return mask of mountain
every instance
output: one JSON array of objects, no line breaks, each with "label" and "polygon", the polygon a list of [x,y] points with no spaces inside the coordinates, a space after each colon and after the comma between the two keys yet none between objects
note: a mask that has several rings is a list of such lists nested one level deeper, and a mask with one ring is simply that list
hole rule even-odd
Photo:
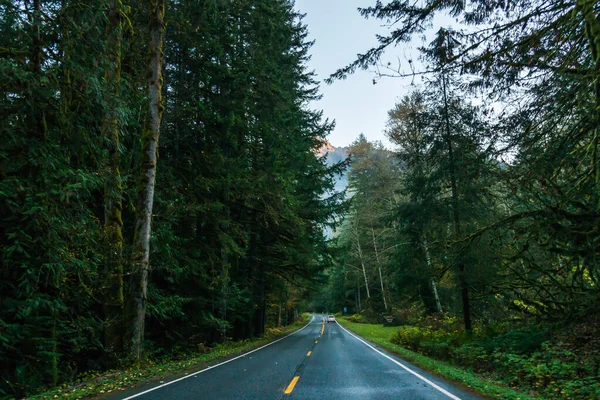
[{"label": "mountain", "polygon": [[[331,166],[345,160],[348,156],[348,147],[336,147],[327,141],[325,144],[321,147],[317,153],[321,157],[326,157],[327,166]],[[348,176],[346,170],[342,175],[338,176],[335,183],[334,192],[340,192],[345,190],[348,185]],[[331,238],[335,236],[335,232],[329,227],[325,231],[326,238]]]},{"label": "mountain", "polygon": [[[334,147],[330,142],[325,142],[323,146],[319,150],[317,155],[326,157],[327,165],[331,166],[341,161],[345,160],[348,156],[348,147]],[[344,175],[339,176],[336,182],[335,187],[335,191],[338,192],[342,191],[346,189],[348,185],[348,180],[347,173],[342,174]]]}]

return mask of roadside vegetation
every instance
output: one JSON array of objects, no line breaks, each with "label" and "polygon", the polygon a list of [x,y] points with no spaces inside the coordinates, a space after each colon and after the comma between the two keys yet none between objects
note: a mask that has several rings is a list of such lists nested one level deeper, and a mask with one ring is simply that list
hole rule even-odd
[{"label": "roadside vegetation", "polygon": [[91,371],[83,374],[74,381],[60,386],[40,394],[28,398],[33,399],[81,399],[101,397],[143,384],[153,382],[157,385],[179,377],[193,373],[214,362],[241,354],[262,346],[302,328],[311,319],[307,313],[303,313],[299,319],[292,324],[282,328],[270,328],[260,337],[238,341],[230,341],[218,344],[212,347],[199,346],[195,351],[174,350],[171,354],[145,360],[143,364],[131,367],[123,370]]},{"label": "roadside vegetation", "polygon": [[[386,132],[391,148],[360,135],[347,151],[351,156],[348,176],[351,205],[342,227],[336,231],[334,266],[328,270],[329,282],[313,302],[314,308],[359,313],[366,323],[382,323],[385,315],[394,315],[399,326],[386,340],[393,344],[493,379],[502,384],[542,398],[598,399],[599,395],[598,308],[600,301],[600,164],[598,156],[600,149],[600,2],[594,1],[517,0],[508,2],[473,1],[405,2],[379,2],[360,10],[363,16],[393,25],[386,34],[378,36],[379,45],[360,54],[355,61],[331,75],[330,80],[344,79],[359,68],[373,71],[375,83],[390,78],[410,78],[411,88],[389,111]],[[403,60],[397,46],[423,38],[418,58]],[[431,26],[432,21],[451,15],[456,26]]]},{"label": "roadside vegetation", "polygon": [[270,328],[287,326],[297,318],[305,292],[330,262],[325,232],[340,209],[339,197],[330,192],[344,163],[329,165],[319,154],[333,125],[309,104],[320,95],[313,73],[306,68],[311,46],[305,27],[291,0],[225,1],[203,0],[14,0],[0,2],[0,307],[0,398],[28,397],[45,388],[72,382],[87,372],[119,370],[178,352],[260,337]]},{"label": "roadside vegetation", "polygon": [[[248,345],[269,331],[293,324],[302,308],[360,314],[361,322],[380,323],[391,315],[399,325],[388,342],[543,398],[598,398],[600,275],[600,0],[497,0],[376,1],[358,12],[391,28],[377,37],[379,44],[330,76],[330,84],[360,69],[373,70],[375,83],[388,78],[411,78],[411,88],[389,110],[386,132],[391,148],[360,135],[349,149],[349,159],[329,164],[321,152],[334,123],[309,106],[320,98],[315,74],[307,69],[312,41],[292,0],[93,0],[0,0],[0,378],[0,398],[22,398],[96,374],[116,386],[168,367],[162,361],[174,357],[198,363]],[[395,65],[397,47],[421,39],[420,56]],[[333,193],[337,176],[348,167],[348,193]],[[459,25],[430,28],[440,16]]]},{"label": "roadside vegetation", "polygon": [[355,333],[395,353],[410,362],[451,381],[458,383],[488,398],[505,399],[597,399],[600,394],[600,380],[596,373],[600,359],[598,355],[598,320],[594,324],[596,331],[589,330],[590,324],[580,324],[561,330],[559,334],[553,334],[546,328],[530,326],[519,329],[493,330],[477,327],[471,335],[466,335],[455,317],[442,314],[412,320],[401,326],[384,326],[380,323],[366,323],[364,318],[359,315],[338,318],[338,322]]}]

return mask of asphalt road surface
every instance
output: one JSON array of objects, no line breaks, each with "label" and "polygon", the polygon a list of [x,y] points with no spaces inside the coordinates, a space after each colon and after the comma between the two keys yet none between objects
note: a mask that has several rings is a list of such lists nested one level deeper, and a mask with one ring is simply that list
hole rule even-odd
[{"label": "asphalt road surface", "polygon": [[149,388],[136,389],[122,395],[121,399],[154,400],[219,399],[233,400],[310,399],[328,400],[337,399],[480,399],[478,397],[419,369],[352,334],[336,323],[323,323],[321,315],[315,315],[308,325],[295,333],[256,350],[211,366],[193,374]]}]

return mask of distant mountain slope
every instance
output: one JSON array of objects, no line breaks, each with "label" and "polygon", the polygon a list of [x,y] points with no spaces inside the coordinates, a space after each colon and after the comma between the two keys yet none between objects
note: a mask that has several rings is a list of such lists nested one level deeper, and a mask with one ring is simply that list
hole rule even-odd
[{"label": "distant mountain slope", "polygon": [[[325,156],[326,158],[327,165],[331,166],[341,161],[345,160],[348,156],[348,147],[336,147],[328,142],[319,150],[318,155],[321,156]],[[347,188],[348,184],[348,176],[346,170],[342,175],[338,176],[335,183],[334,192],[342,192]],[[325,235],[327,238],[331,238],[335,236],[335,232],[330,228],[325,229]]]},{"label": "distant mountain slope", "polygon": [[[328,142],[323,145],[319,151],[319,156],[327,156],[327,165],[331,166],[341,161],[345,160],[348,156],[348,147],[336,147]],[[335,187],[335,191],[338,192],[342,191],[346,189],[348,185],[348,180],[347,173],[345,173],[337,179]]]}]

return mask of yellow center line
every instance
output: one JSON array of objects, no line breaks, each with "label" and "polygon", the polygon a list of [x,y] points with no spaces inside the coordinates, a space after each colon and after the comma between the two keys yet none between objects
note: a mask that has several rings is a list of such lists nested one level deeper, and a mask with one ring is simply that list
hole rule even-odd
[{"label": "yellow center line", "polygon": [[318,340],[316,340],[315,343],[316,345],[318,342]]},{"label": "yellow center line", "polygon": [[293,390],[299,379],[299,376],[295,376],[290,383],[286,389],[284,393],[284,394],[288,394],[292,393]]},{"label": "yellow center line", "polygon": [[308,351],[307,356],[310,356],[312,352],[310,351]]}]

